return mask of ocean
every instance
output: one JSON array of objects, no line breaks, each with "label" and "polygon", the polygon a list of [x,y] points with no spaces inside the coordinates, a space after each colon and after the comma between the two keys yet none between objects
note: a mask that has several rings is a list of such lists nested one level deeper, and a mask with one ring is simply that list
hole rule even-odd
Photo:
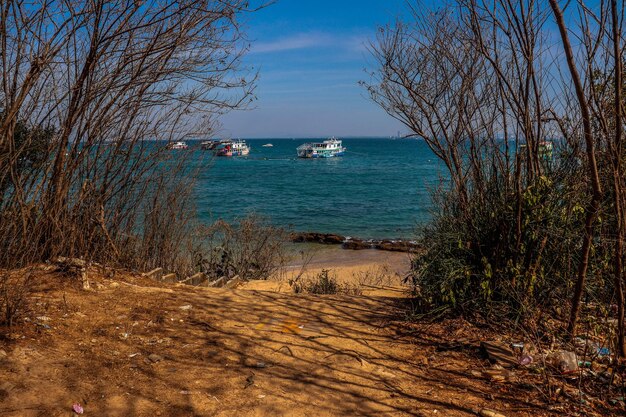
[{"label": "ocean", "polygon": [[[218,219],[234,221],[252,212],[269,219],[273,224],[295,231],[311,231],[323,233],[333,233],[360,238],[415,238],[417,227],[428,221],[432,213],[431,192],[439,183],[440,178],[445,175],[445,168],[423,141],[411,139],[357,138],[342,139],[347,151],[343,157],[323,159],[297,159],[295,147],[313,139],[246,139],[252,149],[248,157],[222,157],[206,158],[206,152],[199,149],[192,151],[192,159],[202,164],[196,187],[196,208],[201,221],[210,223]],[[262,147],[269,142],[274,147]],[[191,142],[193,148],[199,144]]]}]

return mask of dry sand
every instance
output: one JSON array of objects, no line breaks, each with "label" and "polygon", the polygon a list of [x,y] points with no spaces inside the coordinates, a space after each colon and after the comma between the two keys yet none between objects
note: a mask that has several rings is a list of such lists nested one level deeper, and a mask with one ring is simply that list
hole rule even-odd
[{"label": "dry sand", "polygon": [[[406,289],[403,282],[410,268],[410,255],[406,253],[375,250],[345,250],[336,245],[306,244],[295,244],[292,259],[283,270],[276,274],[269,281],[257,281],[246,284],[245,288],[270,291],[291,292],[289,282],[298,277],[304,280],[313,280],[324,270],[328,270],[331,277],[335,278],[337,282],[359,288],[365,293],[382,295],[381,289]],[[388,290],[386,295],[391,295]]]}]

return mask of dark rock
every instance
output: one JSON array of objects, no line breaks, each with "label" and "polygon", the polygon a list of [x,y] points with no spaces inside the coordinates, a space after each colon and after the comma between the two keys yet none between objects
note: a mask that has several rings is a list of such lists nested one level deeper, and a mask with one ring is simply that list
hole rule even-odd
[{"label": "dark rock", "polygon": [[343,236],[334,234],[327,234],[311,232],[303,232],[301,233],[293,233],[291,236],[291,241],[297,243],[304,242],[308,242],[324,244],[341,244],[344,249],[356,250],[371,249],[390,251],[406,252],[415,253],[420,251],[422,247],[416,241],[383,239],[384,240],[367,240],[356,238],[347,238]]},{"label": "dark rock", "polygon": [[309,242],[325,244],[340,244],[344,242],[345,238],[344,236],[333,234],[327,234],[311,232],[304,232],[302,233],[292,233],[291,238],[292,242]]},{"label": "dark rock", "polygon": [[361,240],[353,239],[355,240],[348,240],[344,242],[342,247],[345,249],[356,250],[372,249],[373,247],[371,242],[369,242]]},{"label": "dark rock", "polygon": [[383,240],[373,244],[376,249],[388,251],[409,252],[417,252],[422,247],[415,242],[411,241],[399,240]]}]

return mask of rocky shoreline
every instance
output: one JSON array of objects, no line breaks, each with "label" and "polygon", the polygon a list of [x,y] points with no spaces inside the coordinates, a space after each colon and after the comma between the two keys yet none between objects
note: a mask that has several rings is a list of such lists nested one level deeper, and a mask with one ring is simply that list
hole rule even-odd
[{"label": "rocky shoreline", "polygon": [[300,232],[290,234],[291,241],[295,243],[315,243],[333,245],[341,245],[342,249],[356,250],[375,249],[379,250],[414,253],[419,252],[422,248],[418,242],[399,239],[364,239],[342,236],[343,235],[309,232]]}]

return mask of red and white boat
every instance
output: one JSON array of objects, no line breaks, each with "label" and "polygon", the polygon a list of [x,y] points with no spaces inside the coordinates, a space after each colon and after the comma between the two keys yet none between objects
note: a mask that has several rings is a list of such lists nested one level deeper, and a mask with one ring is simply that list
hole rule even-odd
[{"label": "red and white boat", "polygon": [[216,156],[245,156],[249,154],[250,148],[244,140],[232,140],[230,141],[224,141],[214,148],[214,152]]}]

